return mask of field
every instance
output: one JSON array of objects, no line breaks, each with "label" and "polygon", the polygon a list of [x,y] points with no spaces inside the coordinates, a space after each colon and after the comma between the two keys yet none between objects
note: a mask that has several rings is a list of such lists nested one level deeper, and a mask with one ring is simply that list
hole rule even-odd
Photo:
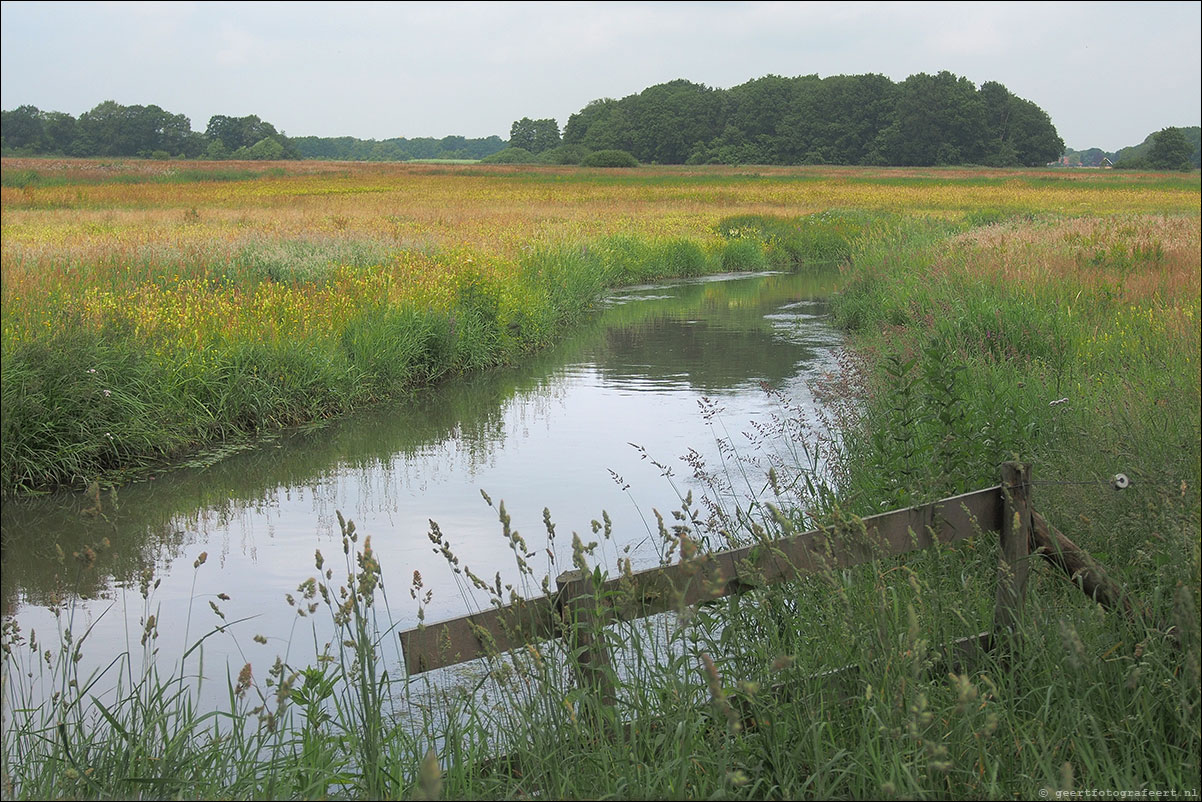
[{"label": "field", "polygon": [[[1199,690],[1200,468],[1200,197],[1198,174],[960,169],[731,168],[596,170],[430,165],[3,161],[2,491],[8,494],[110,481],[255,432],[342,413],[426,383],[521,359],[579,320],[606,287],[675,275],[841,261],[845,277],[833,313],[852,338],[843,371],[822,386],[834,437],[821,443],[835,470],[822,483],[799,458],[765,484],[779,531],[901,507],[996,483],[1000,462],[1017,457],[1034,465],[1036,509],[1102,562],[1149,612],[1136,620],[1104,611],[1069,584],[1035,570],[1015,654],[948,677],[927,674],[941,643],[976,630],[991,608],[997,553],[985,539],[757,593],[752,600],[704,609],[663,639],[621,634],[643,670],[615,678],[622,705],[615,709],[563,679],[561,657],[496,663],[500,706],[454,695],[416,705],[383,668],[397,653],[394,634],[374,624],[381,572],[407,587],[404,566],[379,566],[366,543],[348,536],[345,601],[325,601],[347,644],[328,664],[229,680],[230,709],[215,718],[193,708],[182,676],[143,673],[118,709],[91,707],[86,679],[72,675],[71,643],[43,645],[5,626],[4,792],[14,798],[139,795],[212,797],[703,798],[1023,797],[1091,790],[1198,797],[1202,739]],[[9,714],[23,674],[36,670],[60,676],[64,694],[47,709]],[[866,665],[850,698],[832,698],[802,678],[848,662]],[[694,538],[733,522],[697,519],[681,513]],[[420,708],[420,727],[398,723],[396,705]],[[783,681],[805,690],[782,698],[766,690]],[[1133,487],[1118,494],[1107,483],[1121,472]],[[787,419],[773,437],[805,436]],[[733,699],[756,726],[731,716]]]}]

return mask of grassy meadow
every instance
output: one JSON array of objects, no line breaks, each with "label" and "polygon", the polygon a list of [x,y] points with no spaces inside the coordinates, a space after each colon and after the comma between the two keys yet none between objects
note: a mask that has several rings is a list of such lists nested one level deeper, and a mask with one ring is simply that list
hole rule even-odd
[{"label": "grassy meadow", "polygon": [[[584,316],[607,287],[673,276],[841,262],[844,276],[833,314],[850,335],[842,371],[821,382],[827,435],[817,440],[782,398],[779,426],[730,449],[771,450],[777,469],[747,491],[762,528],[739,528],[748,516],[689,499],[660,533],[674,548],[719,537],[749,540],[914,504],[997,483],[1000,463],[1017,457],[1034,465],[1033,506],[1104,565],[1148,613],[1135,619],[1108,612],[1037,564],[1013,649],[960,674],[930,673],[945,642],[989,628],[997,576],[997,548],[987,537],[769,589],[680,615],[654,634],[635,626],[595,632],[625,655],[613,706],[571,681],[564,656],[548,648],[490,662],[486,698],[455,687],[429,692],[395,673],[400,647],[387,619],[387,588],[421,598],[420,578],[374,559],[369,542],[344,523],[346,562],[336,572],[317,554],[316,575],[297,590],[343,634],[325,661],[256,677],[228,668],[228,709],[204,712],[194,703],[195,652],[172,666],[153,658],[153,588],[146,582],[146,655],[126,655],[116,703],[93,700],[102,678],[77,676],[71,639],[47,644],[5,623],[3,785],[5,797],[376,798],[1066,798],[1091,791],[1198,798],[1202,760],[1199,611],[1202,456],[1199,174],[979,169],[651,168],[612,170],[444,165],[119,163],[6,159],[2,165],[2,486],[5,495],[117,479],[223,442],[330,415],[473,370],[522,359]],[[847,663],[864,666],[851,688],[837,694],[806,678]],[[48,705],[23,706],[23,678],[38,674],[62,689]],[[579,564],[615,572],[582,542]],[[743,481],[707,465],[713,483]],[[1122,493],[1109,485],[1117,472],[1132,480]],[[831,471],[812,471],[818,449]]]}]

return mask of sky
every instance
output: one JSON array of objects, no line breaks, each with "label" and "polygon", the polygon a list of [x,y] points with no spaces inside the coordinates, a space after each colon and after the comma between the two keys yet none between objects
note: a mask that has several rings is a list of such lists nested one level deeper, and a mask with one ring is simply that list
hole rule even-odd
[{"label": "sky", "polygon": [[1046,111],[1069,148],[1114,150],[1138,143],[1166,126],[1196,126],[1202,122],[1202,2],[953,2],[923,3],[829,2],[572,2],[404,3],[314,2],[3,2],[0,6],[0,107],[8,111],[24,104],[77,116],[108,99],[126,105],[155,105],[190,118],[193,129],[203,131],[211,115],[257,115],[291,136],[353,136],[365,139],[458,135],[507,139],[514,120],[553,118],[561,125],[593,99],[626,97],[652,85],[680,78],[725,89],[759,77],[880,73],[898,82],[917,72],[949,71],[979,84],[995,80]]}]

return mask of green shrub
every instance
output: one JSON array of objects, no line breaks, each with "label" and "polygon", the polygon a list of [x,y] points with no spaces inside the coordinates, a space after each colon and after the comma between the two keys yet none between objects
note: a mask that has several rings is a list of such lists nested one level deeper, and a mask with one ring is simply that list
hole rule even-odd
[{"label": "green shrub", "polygon": [[638,160],[628,152],[621,150],[603,150],[590,153],[579,162],[582,167],[635,167],[639,166]]},{"label": "green shrub", "polygon": [[539,163],[557,165],[577,165],[590,154],[590,150],[582,145],[566,144],[542,152],[537,155],[535,160]]},{"label": "green shrub", "polygon": [[0,185],[7,187],[14,187],[23,189],[29,187],[38,185],[43,182],[40,174],[33,170],[17,170],[13,171],[7,171],[0,175]]},{"label": "green shrub", "polygon": [[759,243],[745,239],[734,239],[724,242],[720,253],[722,269],[728,272],[751,271],[763,270],[768,266],[763,247]]}]

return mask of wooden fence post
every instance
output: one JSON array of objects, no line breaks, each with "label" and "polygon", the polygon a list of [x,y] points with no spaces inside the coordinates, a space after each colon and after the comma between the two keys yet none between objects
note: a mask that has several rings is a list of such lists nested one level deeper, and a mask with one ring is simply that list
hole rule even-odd
[{"label": "wooden fence post", "polygon": [[560,610],[564,629],[564,636],[570,650],[574,653],[578,679],[582,688],[594,690],[603,704],[609,706],[614,704],[616,695],[610,672],[612,668],[609,654],[604,637],[605,617],[598,616],[596,590],[591,576],[579,569],[560,574],[556,580]]},{"label": "wooden fence post", "polygon": [[1000,533],[1001,552],[993,628],[994,642],[1015,631],[1024,598],[1028,574],[1032,521],[1030,490],[1031,471],[1028,465],[1008,461],[1002,467],[1003,512]]}]

